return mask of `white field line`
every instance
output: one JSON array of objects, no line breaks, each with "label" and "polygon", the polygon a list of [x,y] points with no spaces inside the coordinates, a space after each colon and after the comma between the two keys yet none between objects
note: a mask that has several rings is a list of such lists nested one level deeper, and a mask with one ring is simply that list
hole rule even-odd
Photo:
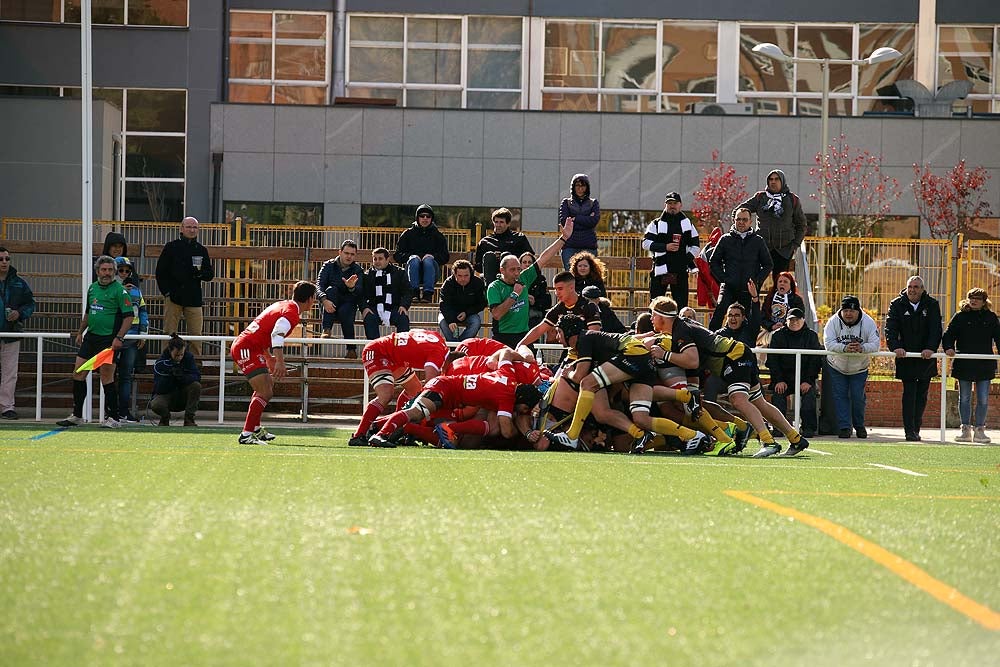
[{"label": "white field line", "polygon": [[825,451],[819,450],[811,446],[807,449],[810,453],[814,453],[826,456],[833,456],[833,454]]},{"label": "white field line", "polygon": [[897,467],[873,463],[868,463],[867,465],[904,474],[914,476],[921,477],[925,477],[928,475]]}]

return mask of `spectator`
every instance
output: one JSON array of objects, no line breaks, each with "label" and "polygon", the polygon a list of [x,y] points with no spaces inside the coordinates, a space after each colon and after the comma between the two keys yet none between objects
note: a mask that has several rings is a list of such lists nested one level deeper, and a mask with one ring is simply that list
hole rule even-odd
[{"label": "spectator", "polygon": [[[136,313],[126,290],[116,279],[116,262],[109,256],[100,256],[96,263],[98,279],[88,288],[86,301],[87,310],[83,315],[75,340],[79,347],[73,369],[79,369],[92,357],[109,348],[113,351],[114,358],[118,356]],[[115,383],[115,363],[106,363],[98,367],[105,398],[105,416],[102,426],[106,428],[119,428],[118,392]],[[87,370],[79,371],[73,373],[73,392],[74,406],[72,415],[56,423],[64,428],[83,424],[83,404],[87,394]]]},{"label": "spectator", "polygon": [[372,267],[364,276],[365,298],[362,314],[366,338],[373,340],[380,337],[379,325],[395,326],[397,332],[409,331],[410,327],[408,311],[411,306],[412,294],[408,279],[403,269],[389,262],[389,250],[379,247],[372,252]]},{"label": "spectator", "polygon": [[[537,326],[542,320],[546,312],[552,305],[552,297],[544,273],[538,271],[537,278],[528,289],[529,315],[529,327]],[[522,271],[535,263],[536,259],[533,252],[526,252],[519,255]]]},{"label": "spectator", "polygon": [[680,309],[688,305],[688,271],[696,268],[695,261],[701,253],[698,231],[692,222],[681,210],[681,198],[678,192],[669,192],[665,198],[665,207],[658,220],[652,221],[646,229],[642,245],[643,249],[652,253],[653,266],[649,279],[649,287],[650,299],[667,294],[668,289]]},{"label": "spectator", "polygon": [[[328,338],[332,336],[332,327],[335,320],[339,322],[345,339],[355,339],[355,322],[360,304],[365,296],[365,287],[363,278],[364,270],[355,260],[358,249],[356,242],[349,239],[342,242],[338,256],[324,262],[317,277],[317,299],[322,307],[322,329],[321,338]],[[355,345],[347,345],[346,358],[357,359],[357,349]]]},{"label": "spectator", "polygon": [[514,349],[528,331],[529,311],[526,291],[538,277],[541,267],[550,259],[572,234],[575,224],[571,219],[566,222],[559,237],[540,254],[537,262],[522,271],[520,259],[513,255],[504,256],[501,260],[499,278],[491,283],[487,289],[487,299],[493,323],[492,328],[492,337]]},{"label": "spectator", "polygon": [[748,282],[752,280],[758,289],[766,278],[771,269],[771,260],[764,239],[755,233],[752,227],[750,210],[738,207],[733,213],[734,224],[729,233],[722,236],[712,254],[710,264],[712,275],[720,285],[720,297],[708,328],[713,331],[719,329],[731,303],[740,302],[748,311],[751,304],[751,297],[747,288]]},{"label": "spectator", "polygon": [[[107,233],[104,242],[101,254],[112,257],[114,259],[127,255],[128,246],[125,236],[121,233],[112,231]],[[133,266],[133,275],[138,281],[139,277],[138,273]],[[96,268],[92,277],[92,281],[97,281]],[[96,257],[94,257],[96,267]]]},{"label": "spectator", "polygon": [[162,427],[170,426],[171,411],[184,411],[184,427],[197,427],[195,419],[199,404],[202,387],[200,372],[191,353],[187,351],[187,343],[175,333],[168,342],[158,361],[154,365],[154,396],[149,405],[150,410],[159,417],[158,425]]},{"label": "spectator", "polygon": [[[599,307],[591,300],[582,297],[575,289],[575,280],[573,274],[568,271],[562,271],[554,277],[553,285],[557,301],[556,305],[549,310],[540,324],[528,331],[515,348],[522,345],[531,346],[544,335],[555,332],[557,322],[562,315],[570,314],[579,316],[583,319],[587,328],[591,330],[601,330],[601,315]],[[597,289],[594,285],[587,289]]]},{"label": "spectator", "polygon": [[569,270],[571,266],[570,258],[580,251],[588,251],[597,256],[597,239],[596,228],[600,219],[600,209],[598,200],[591,198],[590,178],[586,173],[575,174],[571,182],[570,197],[563,199],[560,205],[558,220],[560,232],[567,221],[573,221],[574,231],[561,251],[561,258],[564,268]]},{"label": "spectator", "polygon": [[[908,279],[906,288],[890,303],[885,326],[886,347],[896,354],[895,377],[903,382],[902,413],[906,441],[917,441],[921,439],[919,434],[931,379],[937,374],[937,361],[931,357],[938,349],[942,336],[942,317],[938,301],[927,294],[922,277],[915,275]],[[921,358],[906,358],[906,352],[921,352]]]},{"label": "spectator", "polygon": [[784,171],[775,169],[768,173],[765,190],[759,191],[739,206],[757,214],[759,228],[758,232],[765,241],[772,260],[772,279],[776,281],[778,273],[789,270],[793,266],[792,257],[805,236],[806,222],[799,197],[789,191]]},{"label": "spectator", "polygon": [[838,433],[839,438],[851,438],[852,426],[858,438],[867,438],[867,431],[864,424],[866,403],[865,388],[871,355],[879,350],[879,332],[873,319],[861,310],[860,302],[856,296],[848,295],[843,298],[840,310],[827,321],[824,334],[825,350],[838,353],[828,356],[830,382],[836,406]]},{"label": "spectator", "polygon": [[610,333],[624,333],[629,330],[614,312],[613,305],[610,300],[605,297],[601,296],[600,290],[595,286],[587,286],[582,292],[583,297],[598,307],[600,314],[600,330]]},{"label": "spectator", "polygon": [[[123,423],[134,423],[138,421],[131,411],[134,370],[140,358],[140,353],[145,351],[146,339],[129,338],[124,341],[119,357],[117,368],[117,376],[119,392],[119,411],[118,420]],[[116,260],[118,279],[125,288],[136,311],[132,319],[132,324],[127,334],[134,335],[143,335],[148,333],[148,311],[134,271],[134,265],[128,257],[120,256]],[[145,354],[142,358],[145,365]]]},{"label": "spectator", "polygon": [[[822,357],[817,355],[801,355],[801,372],[798,392],[801,397],[801,424],[800,433],[805,437],[810,438],[816,435],[818,426],[816,403],[818,377],[822,366]],[[823,350],[817,334],[805,324],[803,309],[793,306],[785,316],[786,326],[775,332],[770,343],[770,349],[793,350]],[[767,365],[771,373],[770,389],[772,390],[771,402],[782,414],[786,414],[789,398],[795,390],[795,356],[788,354],[773,354],[768,356]]]},{"label": "spectator", "polygon": [[605,281],[607,269],[604,263],[593,254],[589,252],[581,252],[574,255],[570,260],[570,269],[575,280],[575,289],[577,294],[581,294],[586,287],[593,286],[598,288],[603,296],[608,296]]},{"label": "spectator", "polygon": [[[0,326],[0,332],[9,333],[18,333],[24,331],[24,323],[31,316],[35,309],[35,301],[31,290],[27,282],[19,276],[12,264],[12,256],[6,247],[0,247],[0,300],[4,309],[4,317]],[[14,420],[19,418],[15,410],[15,395],[21,338],[0,338],[0,415],[3,419]]]},{"label": "spectator", "polygon": [[723,234],[721,227],[715,227],[709,237],[709,242],[695,260],[697,271],[697,298],[698,306],[708,306],[713,309],[717,306],[720,290],[720,286],[711,273],[710,260],[715,251],[717,245]]},{"label": "spectator", "polygon": [[[157,263],[155,274],[159,290],[164,297],[164,309],[163,332],[170,334],[177,332],[179,321],[184,318],[188,335],[201,336],[203,329],[203,300],[202,283],[211,281],[214,277],[214,269],[207,249],[198,241],[199,221],[193,217],[185,217],[181,223],[181,236],[164,246]],[[201,342],[189,341],[190,352],[197,358],[201,356]]]},{"label": "spectator", "polygon": [[457,260],[452,267],[452,275],[442,284],[438,321],[441,331],[446,341],[458,341],[477,337],[482,325],[482,313],[486,306],[486,287],[483,279],[473,273],[473,265],[467,260]]},{"label": "spectator", "polygon": [[726,311],[726,325],[713,333],[742,342],[748,349],[756,346],[761,320],[760,303],[757,297],[756,287],[752,280],[747,283],[748,292],[751,296],[751,303],[748,314],[746,308],[740,303],[732,303]]},{"label": "spectator", "polygon": [[[994,346],[1000,352],[1000,320],[994,312],[986,290],[978,287],[967,291],[967,297],[961,302],[959,312],[953,316],[943,336],[943,347],[948,357],[953,357],[956,352],[966,354],[994,354]],[[953,361],[952,374],[959,382],[959,412],[961,420],[961,434],[955,438],[957,442],[989,443],[990,439],[985,432],[990,383],[996,374],[997,365],[995,360],[971,359],[957,359]],[[972,428],[972,392],[974,387],[976,398],[975,425],[974,435]]]},{"label": "spectator", "polygon": [[798,294],[796,282],[793,273],[784,271],[778,274],[775,284],[766,296],[762,310],[762,325],[765,330],[773,332],[785,326],[785,319],[789,310],[793,308],[797,308],[805,312],[805,306],[803,298]]},{"label": "spectator", "polygon": [[511,229],[512,212],[506,208],[499,208],[492,212],[493,232],[483,237],[477,245],[474,258],[475,270],[481,274],[485,281],[491,282],[496,279],[499,271],[499,261],[502,256],[508,254],[519,256],[526,252],[533,253],[530,242],[524,234]]},{"label": "spectator", "polygon": [[450,255],[445,237],[434,223],[434,211],[428,204],[422,204],[416,208],[416,219],[409,228],[400,235],[394,257],[398,264],[405,266],[411,290],[415,294],[414,303],[429,303],[433,297],[435,286],[441,267],[448,263]]}]

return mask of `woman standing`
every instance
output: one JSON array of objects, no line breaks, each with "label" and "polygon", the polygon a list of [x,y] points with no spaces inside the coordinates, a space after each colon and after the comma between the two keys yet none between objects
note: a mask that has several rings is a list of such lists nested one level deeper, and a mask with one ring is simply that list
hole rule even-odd
[{"label": "woman standing", "polygon": [[571,181],[570,196],[561,201],[558,216],[558,223],[560,232],[567,220],[573,220],[573,232],[561,251],[561,258],[565,269],[570,270],[570,259],[574,254],[585,250],[597,255],[597,237],[596,228],[600,220],[600,211],[599,202],[591,196],[590,180],[588,174],[580,173],[573,176]]},{"label": "woman standing", "polygon": [[[1000,351],[1000,320],[994,312],[986,290],[978,287],[968,291],[966,299],[961,302],[959,312],[953,316],[943,337],[942,345],[948,357],[953,357],[956,352],[971,354],[994,354],[994,345]],[[997,365],[995,360],[969,359],[958,359],[953,362],[952,374],[959,382],[959,411],[961,419],[961,434],[956,438],[956,442],[990,443],[990,439],[985,432],[990,384],[996,373]],[[973,386],[975,386],[976,399],[975,430],[971,426],[971,402]]]}]

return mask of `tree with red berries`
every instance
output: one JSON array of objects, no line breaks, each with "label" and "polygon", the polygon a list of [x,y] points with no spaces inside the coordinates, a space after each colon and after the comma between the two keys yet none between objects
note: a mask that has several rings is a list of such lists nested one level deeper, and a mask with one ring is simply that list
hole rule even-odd
[{"label": "tree with red berries", "polygon": [[985,187],[990,175],[984,167],[980,166],[970,170],[962,159],[942,177],[935,175],[928,165],[913,165],[915,179],[912,186],[919,214],[927,222],[932,238],[951,238],[958,234],[967,234],[976,218],[991,215],[991,210],[985,199]]},{"label": "tree with red berries", "polygon": [[727,232],[731,224],[731,213],[736,206],[748,198],[749,194],[746,190],[748,176],[738,176],[733,166],[719,160],[719,149],[712,151],[712,168],[703,170],[704,174],[699,188],[694,194],[695,205],[691,211],[701,222],[710,227],[720,226]]},{"label": "tree with red berries", "polygon": [[[836,221],[838,236],[869,237],[882,233],[881,224],[889,215],[892,203],[901,197],[901,189],[896,179],[881,172],[881,157],[866,150],[853,148],[847,143],[846,136],[842,134],[830,144],[825,156],[818,153],[815,158],[816,166],[809,169],[810,181],[819,188],[825,181],[827,197],[827,216]],[[814,200],[819,200],[819,195],[815,193],[809,196]]]}]

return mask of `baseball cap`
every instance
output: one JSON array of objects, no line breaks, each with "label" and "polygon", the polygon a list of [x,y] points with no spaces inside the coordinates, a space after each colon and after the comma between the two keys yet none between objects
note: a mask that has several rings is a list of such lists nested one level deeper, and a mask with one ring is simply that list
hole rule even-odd
[{"label": "baseball cap", "polygon": [[679,193],[675,191],[672,191],[667,193],[665,197],[665,202],[674,201],[681,203],[682,199]]},{"label": "baseball cap", "polygon": [[804,313],[802,309],[796,307],[789,310],[786,315],[786,319],[792,319],[794,318],[799,319],[804,318]]},{"label": "baseball cap", "polygon": [[587,299],[596,299],[601,297],[602,295],[600,288],[594,285],[591,285],[584,288],[582,292],[582,296]]}]

